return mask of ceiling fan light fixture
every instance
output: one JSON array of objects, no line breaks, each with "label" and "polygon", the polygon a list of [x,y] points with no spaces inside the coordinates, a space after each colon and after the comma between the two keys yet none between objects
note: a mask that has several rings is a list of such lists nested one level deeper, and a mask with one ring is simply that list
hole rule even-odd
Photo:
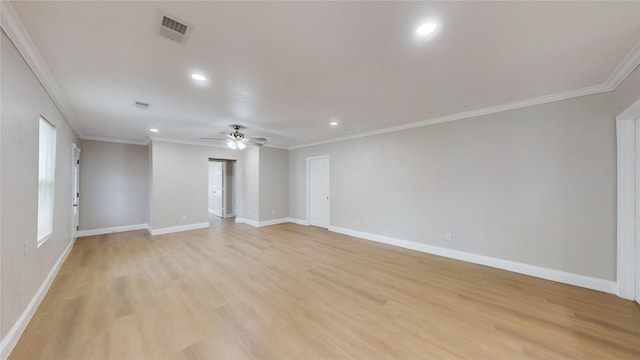
[{"label": "ceiling fan light fixture", "polygon": [[238,130],[244,128],[239,125],[231,125],[234,131],[230,133],[222,132],[220,133],[225,136],[224,138],[208,137],[202,137],[199,139],[206,140],[211,140],[226,141],[227,147],[233,150],[242,150],[248,147],[249,145],[262,146],[267,142],[267,139],[263,137],[245,137],[245,135]]},{"label": "ceiling fan light fixture", "polygon": [[240,139],[234,140],[230,139],[228,140],[227,141],[227,145],[230,149],[235,150],[242,150],[246,148],[246,145],[244,141]]}]

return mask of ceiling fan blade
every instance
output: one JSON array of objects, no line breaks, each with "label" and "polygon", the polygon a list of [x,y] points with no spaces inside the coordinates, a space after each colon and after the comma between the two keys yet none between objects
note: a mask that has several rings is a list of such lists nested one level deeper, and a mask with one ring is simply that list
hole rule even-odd
[{"label": "ceiling fan blade", "polygon": [[260,137],[258,138],[245,138],[249,141],[260,142],[266,142],[267,140],[266,138]]},{"label": "ceiling fan blade", "polygon": [[202,137],[199,139],[208,140],[216,140],[225,141],[228,139],[220,138],[214,138],[206,137]]},{"label": "ceiling fan blade", "polygon": [[253,145],[258,146],[263,146],[264,144],[260,142],[257,142],[249,140],[247,142]]}]

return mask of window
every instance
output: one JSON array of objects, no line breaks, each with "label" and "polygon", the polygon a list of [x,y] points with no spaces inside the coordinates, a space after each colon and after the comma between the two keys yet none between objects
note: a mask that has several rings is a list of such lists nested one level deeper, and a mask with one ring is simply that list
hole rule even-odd
[{"label": "window", "polygon": [[56,137],[56,129],[52,124],[42,117],[39,118],[39,164],[38,177],[39,181],[38,188],[38,217],[37,240],[38,247],[49,238],[53,230],[54,195],[55,163]]}]

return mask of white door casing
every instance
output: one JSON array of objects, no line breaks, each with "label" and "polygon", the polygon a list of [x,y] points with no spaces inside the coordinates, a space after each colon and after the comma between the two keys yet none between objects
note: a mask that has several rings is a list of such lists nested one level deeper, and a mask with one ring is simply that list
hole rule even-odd
[{"label": "white door casing", "polygon": [[72,146],[72,187],[71,192],[72,198],[71,221],[72,241],[76,240],[78,231],[79,223],[79,166],[80,168],[79,159],[81,149],[74,143]]},{"label": "white door casing", "polygon": [[307,222],[311,225],[329,229],[330,219],[330,161],[328,155],[307,158]]},{"label": "white door casing", "polygon": [[[236,191],[237,183],[236,185],[237,164],[235,160],[231,160],[229,164],[231,165],[230,173],[231,173],[230,177],[230,181],[225,181],[225,188],[227,193],[231,191],[230,203],[225,204],[225,218],[235,217],[236,205]],[[225,199],[229,197],[226,195]]]},{"label": "white door casing", "polygon": [[216,208],[219,207],[220,209],[220,217],[225,219],[225,214],[227,210],[227,190],[226,167],[226,161],[222,161],[220,164],[220,172],[219,176],[220,188],[220,199]]},{"label": "white door casing", "polygon": [[617,274],[618,296],[626,299],[640,301],[640,174],[640,119],[640,98],[632,105],[616,117],[617,144]]}]

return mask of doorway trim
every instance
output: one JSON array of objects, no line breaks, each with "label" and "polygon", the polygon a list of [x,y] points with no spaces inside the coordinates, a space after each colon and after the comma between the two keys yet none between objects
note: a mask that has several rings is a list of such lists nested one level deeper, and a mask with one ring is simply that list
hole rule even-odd
[{"label": "doorway trim", "polygon": [[79,184],[80,178],[79,170],[80,165],[79,162],[81,149],[74,143],[72,143],[71,160],[71,177],[72,175],[71,187],[72,204],[71,211],[71,226],[72,242],[75,242],[78,236],[79,230]]},{"label": "doorway trim", "polygon": [[[218,162],[222,163],[223,173],[223,202],[222,219],[232,218],[236,217],[237,205],[236,195],[238,183],[237,182],[237,160],[235,159],[220,158],[214,157],[208,157],[208,163],[214,162]],[[211,179],[207,174],[207,188],[209,189]],[[207,203],[208,203],[210,194],[208,192],[207,197]],[[233,171],[231,175],[229,175],[229,170]],[[207,206],[208,211],[207,212],[209,215],[209,207]],[[231,180],[227,178],[231,176]]]},{"label": "doorway trim", "polygon": [[[305,225],[311,225],[310,212],[311,202],[310,185],[310,162],[314,160],[322,159],[326,159],[329,163],[329,170],[330,168],[330,157],[327,153],[326,155],[322,155],[309,157],[306,158],[306,212],[305,219],[306,217]],[[329,212],[329,216],[328,220],[327,229],[331,227],[331,196],[329,196],[328,202]],[[329,180],[329,194],[331,189],[331,183]]]},{"label": "doorway trim", "polygon": [[[223,219],[225,218],[227,207],[227,185],[226,174],[227,160],[215,160],[209,159],[208,168],[208,213]],[[212,199],[212,193],[211,193],[214,181],[217,176],[216,172],[212,172],[212,165],[217,164],[220,168],[220,203],[216,204],[212,207],[211,205]],[[216,215],[216,206],[219,205],[220,207],[220,213]],[[215,198],[213,201],[215,202]]]},{"label": "doorway trim", "polygon": [[636,300],[640,298],[640,279],[637,279],[640,255],[640,240],[638,218],[638,213],[640,209],[640,203],[638,199],[640,195],[640,137],[640,98],[636,102],[616,117],[617,147],[617,276],[618,296],[631,300]]}]

